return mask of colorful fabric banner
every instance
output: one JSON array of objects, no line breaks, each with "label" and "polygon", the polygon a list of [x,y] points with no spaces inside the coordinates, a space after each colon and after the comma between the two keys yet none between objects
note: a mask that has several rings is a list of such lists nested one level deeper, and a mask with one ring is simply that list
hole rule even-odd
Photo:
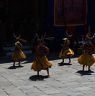
[{"label": "colorful fabric banner", "polygon": [[77,25],[83,25],[87,23],[87,0],[54,0],[54,25],[58,26],[62,26],[67,25],[68,27],[68,25],[72,26]]}]

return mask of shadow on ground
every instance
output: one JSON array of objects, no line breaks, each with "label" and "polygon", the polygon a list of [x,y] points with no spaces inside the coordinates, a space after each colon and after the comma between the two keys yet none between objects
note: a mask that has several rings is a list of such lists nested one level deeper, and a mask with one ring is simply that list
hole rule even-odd
[{"label": "shadow on ground", "polygon": [[32,75],[34,76],[30,76],[29,79],[29,80],[34,81],[38,81],[36,80],[42,81],[47,78],[48,78],[50,77],[46,76],[38,75],[40,76],[36,75]]},{"label": "shadow on ground", "polygon": [[8,67],[8,69],[15,69],[25,67],[21,65],[22,66],[14,66],[16,67],[12,66]]},{"label": "shadow on ground", "polygon": [[81,76],[86,75],[93,75],[90,73],[94,73],[94,71],[86,71],[80,70],[75,73],[79,73]]},{"label": "shadow on ground", "polygon": [[63,62],[57,64],[60,66],[68,65],[66,66],[71,65],[73,64],[68,63],[61,63]]}]

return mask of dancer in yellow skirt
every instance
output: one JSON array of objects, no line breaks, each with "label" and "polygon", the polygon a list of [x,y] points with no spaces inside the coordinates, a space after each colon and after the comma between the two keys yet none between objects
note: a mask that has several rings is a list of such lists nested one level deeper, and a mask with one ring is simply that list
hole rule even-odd
[{"label": "dancer in yellow skirt", "polygon": [[93,51],[95,47],[95,45],[91,44],[93,43],[91,42],[94,37],[95,36],[91,36],[90,29],[89,30],[89,31],[86,35],[84,40],[83,38],[84,42],[83,40],[84,43],[82,44],[83,54],[82,55],[78,57],[78,61],[82,66],[83,64],[83,70],[84,72],[84,67],[87,66],[88,66],[88,71],[91,71],[90,67],[95,63],[95,59],[92,54],[93,54]]},{"label": "dancer in yellow skirt", "polygon": [[18,66],[22,66],[20,64],[21,61],[26,59],[26,56],[22,50],[22,44],[20,42],[20,36],[18,36],[17,38],[16,36],[15,49],[12,55],[13,65],[14,68],[15,66],[15,62],[20,62],[18,64],[20,65]]},{"label": "dancer in yellow skirt", "polygon": [[52,64],[49,62],[47,57],[46,57],[49,52],[48,46],[47,48],[43,43],[43,41],[39,39],[38,42],[38,43],[36,47],[36,56],[35,60],[34,60],[32,65],[31,68],[32,69],[35,71],[37,71],[37,75],[39,76],[39,72],[42,70],[46,70],[47,72],[48,77],[49,75],[49,68],[51,68]]},{"label": "dancer in yellow skirt", "polygon": [[59,57],[62,58],[62,62],[60,63],[64,63],[64,59],[67,58],[69,58],[69,63],[71,63],[71,59],[70,58],[74,55],[74,51],[71,49],[69,47],[70,42],[68,38],[64,38],[63,40],[64,40],[62,47],[63,47],[61,50],[60,54],[59,52]]}]

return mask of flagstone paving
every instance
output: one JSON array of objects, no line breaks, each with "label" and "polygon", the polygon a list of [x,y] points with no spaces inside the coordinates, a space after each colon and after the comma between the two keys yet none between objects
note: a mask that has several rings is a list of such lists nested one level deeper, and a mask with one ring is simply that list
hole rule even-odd
[{"label": "flagstone paving", "polygon": [[[58,63],[62,62],[61,61],[61,59],[56,60],[52,60],[53,64],[52,68],[50,70],[50,76],[49,78],[46,76],[47,74],[45,70],[41,71],[40,73],[40,77],[37,77],[35,71],[31,70],[31,62],[22,62],[22,66],[24,67],[17,67],[16,69],[12,69],[11,66],[12,66],[12,62],[8,63],[1,63],[0,66],[0,96],[95,96],[95,65],[91,66],[91,68],[92,72],[83,72],[81,71],[82,67],[77,61],[77,58],[73,58],[70,60],[72,60],[71,64],[59,65]],[[65,59],[66,64],[68,61],[68,59]]]}]

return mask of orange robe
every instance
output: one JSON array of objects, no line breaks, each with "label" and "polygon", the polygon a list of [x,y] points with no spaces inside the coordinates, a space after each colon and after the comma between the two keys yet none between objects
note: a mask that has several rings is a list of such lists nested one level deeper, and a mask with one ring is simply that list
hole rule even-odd
[{"label": "orange robe", "polygon": [[35,71],[47,70],[47,68],[51,68],[52,64],[53,63],[49,62],[47,57],[46,56],[48,53],[49,49],[45,46],[44,45],[40,46],[38,45],[36,49],[36,56],[35,60],[34,60],[32,65],[31,68],[32,69]]},{"label": "orange robe", "polygon": [[22,47],[20,42],[18,40],[15,44],[15,50],[12,55],[12,60],[15,62],[21,61],[25,59],[26,59],[26,55],[24,53],[21,49],[21,47]]}]

